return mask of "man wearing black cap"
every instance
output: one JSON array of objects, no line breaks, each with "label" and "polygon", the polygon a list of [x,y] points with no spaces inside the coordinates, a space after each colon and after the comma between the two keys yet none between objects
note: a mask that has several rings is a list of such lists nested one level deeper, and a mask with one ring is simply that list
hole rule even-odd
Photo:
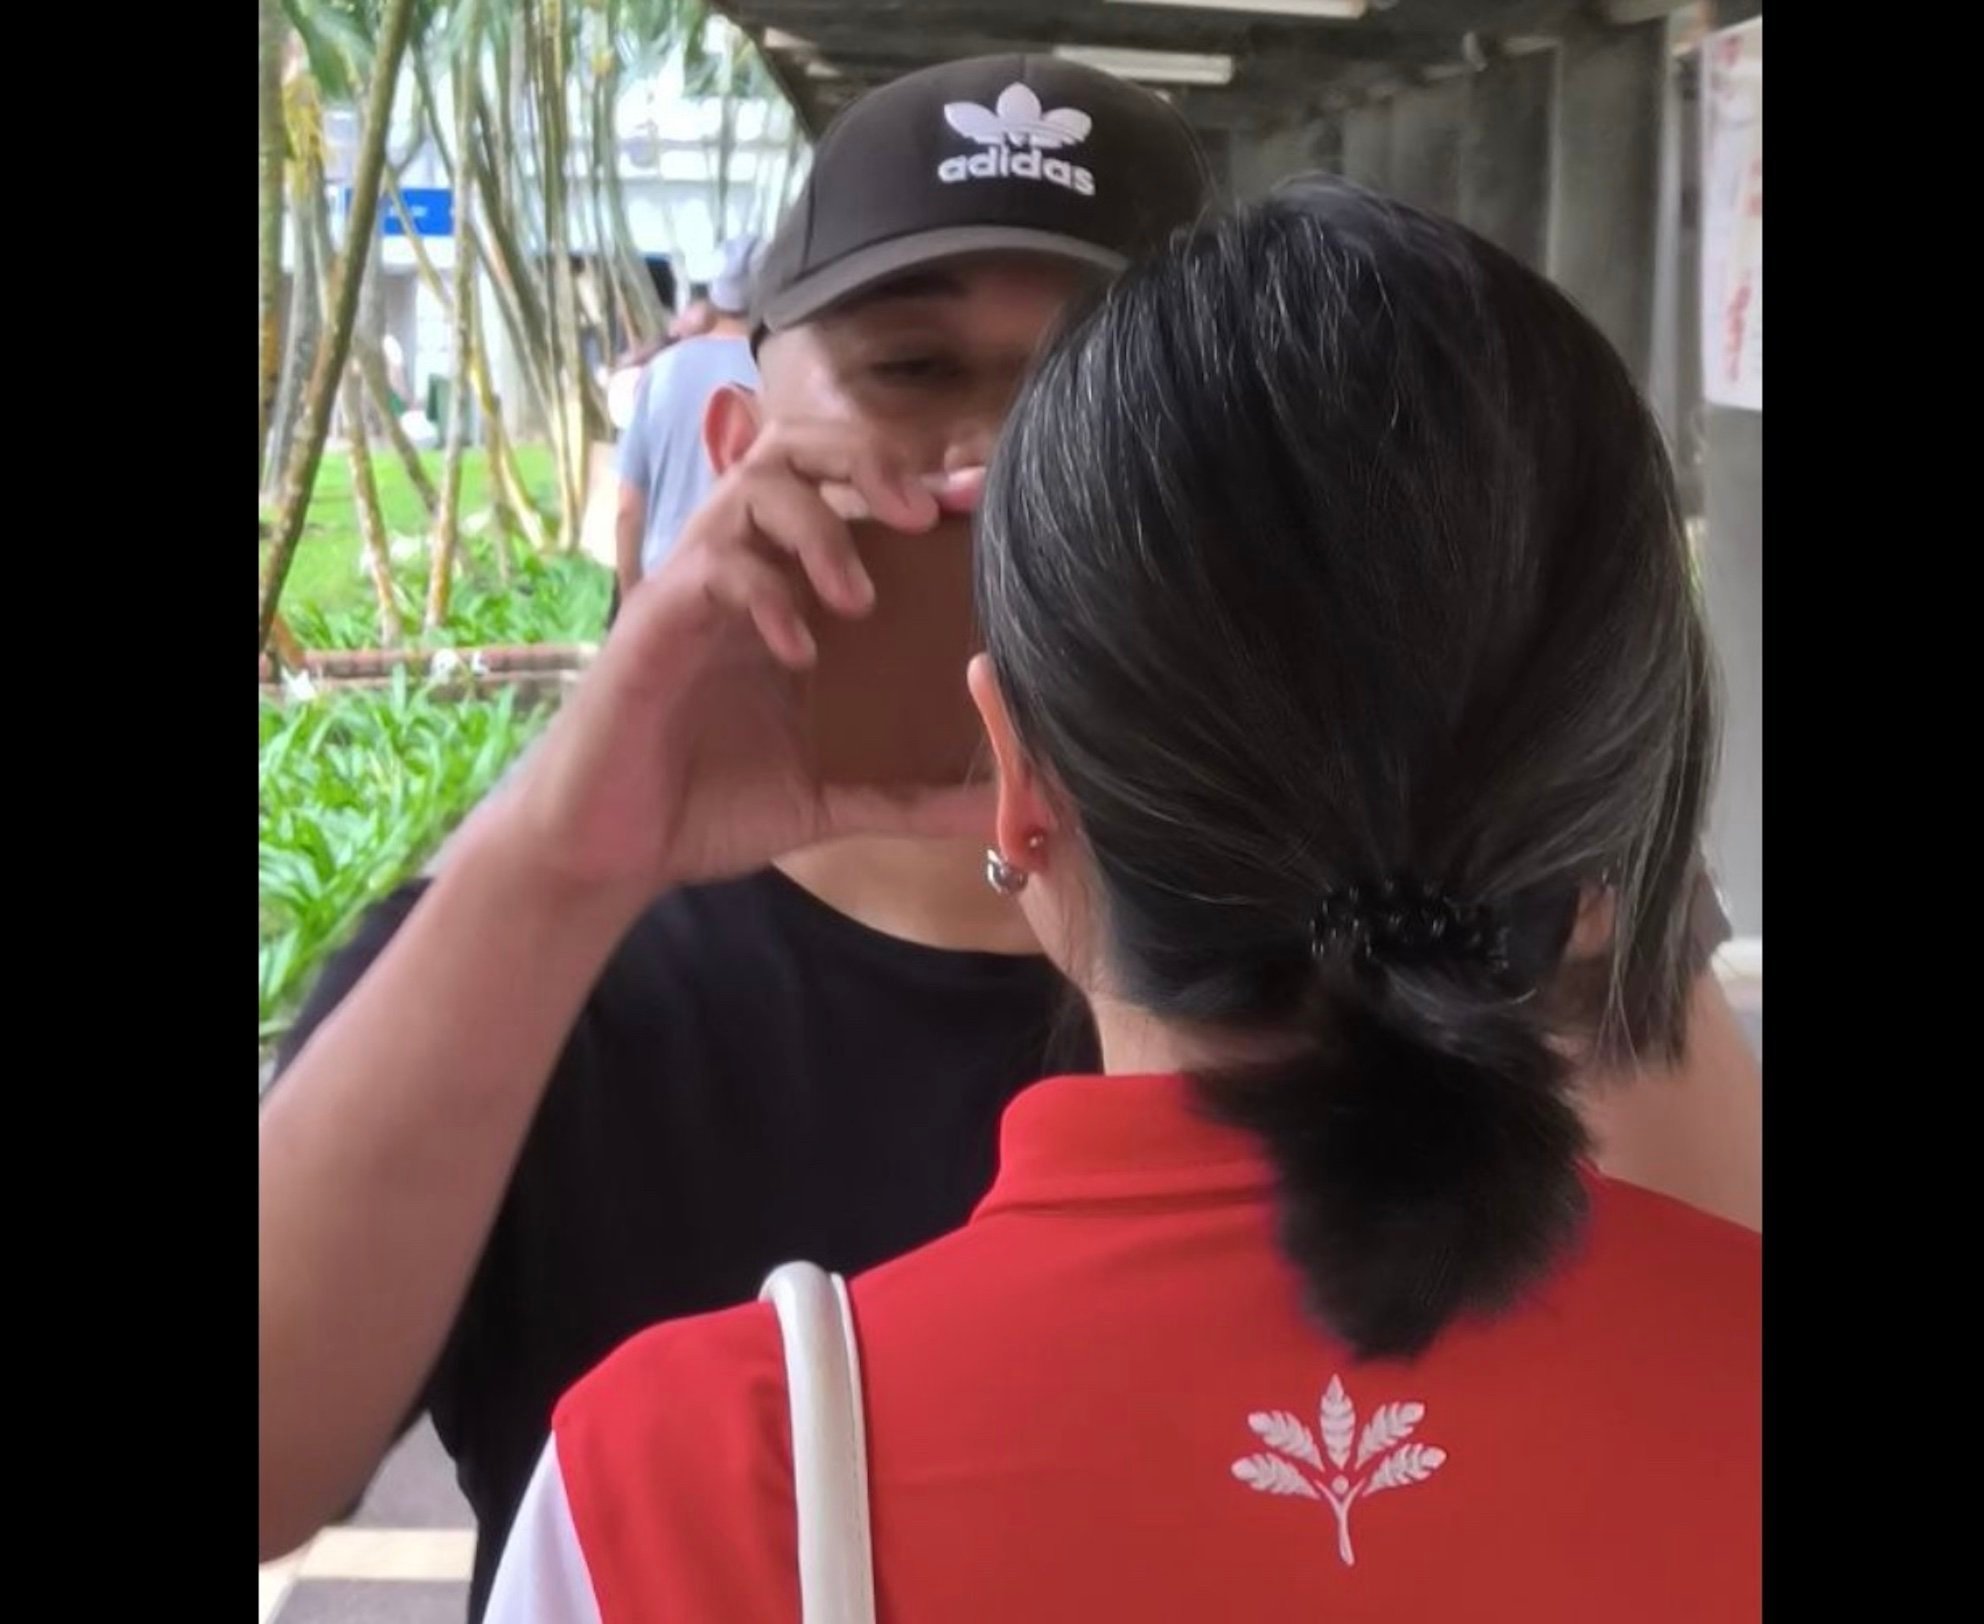
[{"label": "man wearing black cap", "polygon": [[960,1223],[989,1181],[1001,1107],[1026,1082],[1092,1060],[1016,910],[981,880],[986,814],[962,667],[971,648],[968,515],[1003,416],[1034,351],[1072,296],[1192,220],[1209,194],[1202,156],[1172,108],[1128,83],[1047,57],[1002,56],[933,67],[864,97],[821,138],[806,189],[763,259],[753,328],[762,387],[712,399],[704,440],[721,478],[660,569],[631,594],[610,644],[512,788],[478,814],[439,879],[384,904],[317,987],[261,1119],[261,1547],[270,1558],[346,1507],[408,1416],[429,1410],[482,1526],[471,1610],[476,1613],[560,1391],[643,1324],[747,1299],[771,1266],[801,1255],[852,1273]]}]

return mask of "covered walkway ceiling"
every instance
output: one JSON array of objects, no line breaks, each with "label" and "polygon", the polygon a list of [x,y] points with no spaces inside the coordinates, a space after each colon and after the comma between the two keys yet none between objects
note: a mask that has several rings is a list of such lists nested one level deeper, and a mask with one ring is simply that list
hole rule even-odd
[{"label": "covered walkway ceiling", "polygon": [[1207,133],[1284,125],[1344,108],[1373,95],[1475,69],[1497,54],[1525,51],[1585,23],[1632,23],[1682,8],[1683,0],[1151,0],[1149,0],[717,0],[717,7],[751,34],[812,134],[865,89],[932,62],[985,53],[1065,48],[1173,55],[1128,74],[1164,90]]}]

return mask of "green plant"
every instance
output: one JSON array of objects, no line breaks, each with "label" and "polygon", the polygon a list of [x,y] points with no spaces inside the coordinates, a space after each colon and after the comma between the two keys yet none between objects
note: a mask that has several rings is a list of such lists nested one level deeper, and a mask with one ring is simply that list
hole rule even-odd
[{"label": "green plant", "polygon": [[[314,609],[327,613],[356,606],[376,620],[373,596],[365,568],[350,468],[342,458],[332,458],[321,465],[305,534],[285,588],[282,609],[291,626]],[[403,587],[426,568],[428,520],[419,496],[399,460],[387,458],[375,467],[378,491]],[[492,478],[488,455],[477,449],[463,456],[463,535],[478,538],[472,555],[457,556],[464,586],[470,576],[488,582],[498,579],[489,535]],[[555,501],[556,472],[548,449],[524,444],[513,451],[530,498],[540,510]],[[434,477],[440,477],[439,453],[427,453],[422,460]],[[511,556],[531,550],[513,543]],[[376,639],[376,629],[365,633],[366,646]]]},{"label": "green plant", "polygon": [[521,708],[510,690],[487,699],[447,701],[409,681],[402,669],[383,690],[336,691],[286,703],[263,700],[260,715],[260,1040],[265,1047],[282,1035],[323,958],[346,938],[365,909],[412,875],[492,786],[549,719],[550,707]]},{"label": "green plant", "polygon": [[[509,585],[499,582],[487,546],[481,543],[463,548],[463,570],[445,622],[433,632],[409,636],[410,646],[430,648],[597,642],[603,633],[612,585],[611,573],[588,558],[570,555],[541,558],[529,554],[513,561]],[[377,614],[364,600],[323,605],[305,605],[290,611],[290,628],[307,649],[348,650],[377,647]],[[425,588],[424,559],[417,557],[395,567],[395,583],[406,625],[416,626]]]}]

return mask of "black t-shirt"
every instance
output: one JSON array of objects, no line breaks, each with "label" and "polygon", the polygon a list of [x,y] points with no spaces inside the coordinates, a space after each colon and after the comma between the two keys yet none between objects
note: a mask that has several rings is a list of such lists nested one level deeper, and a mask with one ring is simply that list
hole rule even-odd
[{"label": "black t-shirt", "polygon": [[[656,1321],[749,1301],[773,1266],[802,1258],[851,1275],[957,1228],[992,1181],[1000,1113],[1017,1090],[1047,1073],[1096,1069],[1092,1035],[1069,990],[1044,959],[926,949],[866,929],[770,870],[742,880],[672,893],[651,908],[621,945],[583,1010],[554,1073],[467,1297],[423,1397],[480,1525],[470,1616],[479,1619],[499,1555],[561,1394],[624,1339]],[[349,990],[419,899],[416,885],[384,902],[324,973],[287,1045],[283,1062]]]}]

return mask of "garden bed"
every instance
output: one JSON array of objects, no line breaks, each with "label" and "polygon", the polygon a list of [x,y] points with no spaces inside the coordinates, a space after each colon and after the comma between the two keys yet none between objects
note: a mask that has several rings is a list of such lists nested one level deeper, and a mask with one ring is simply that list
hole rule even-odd
[{"label": "garden bed", "polygon": [[[497,538],[487,520],[487,460],[473,452],[463,467],[465,528],[448,616],[432,631],[421,629],[427,588],[427,515],[403,468],[388,456],[374,459],[391,544],[393,585],[402,646],[381,649],[378,603],[363,558],[344,460],[326,459],[282,603],[283,619],[307,653],[301,672],[279,672],[265,655],[260,666],[260,1042],[264,1060],[291,1022],[327,956],[349,938],[367,908],[415,875],[542,729],[604,635],[612,572],[575,553],[541,557]],[[527,481],[540,502],[551,493],[551,459],[538,448],[522,449]]]},{"label": "garden bed", "polygon": [[325,690],[307,698],[261,700],[259,815],[260,909],[260,1042],[265,1052],[286,1031],[325,958],[350,936],[366,909],[413,876],[550,720],[555,692],[526,697],[514,689],[452,697],[415,683],[403,667],[370,688]]}]

